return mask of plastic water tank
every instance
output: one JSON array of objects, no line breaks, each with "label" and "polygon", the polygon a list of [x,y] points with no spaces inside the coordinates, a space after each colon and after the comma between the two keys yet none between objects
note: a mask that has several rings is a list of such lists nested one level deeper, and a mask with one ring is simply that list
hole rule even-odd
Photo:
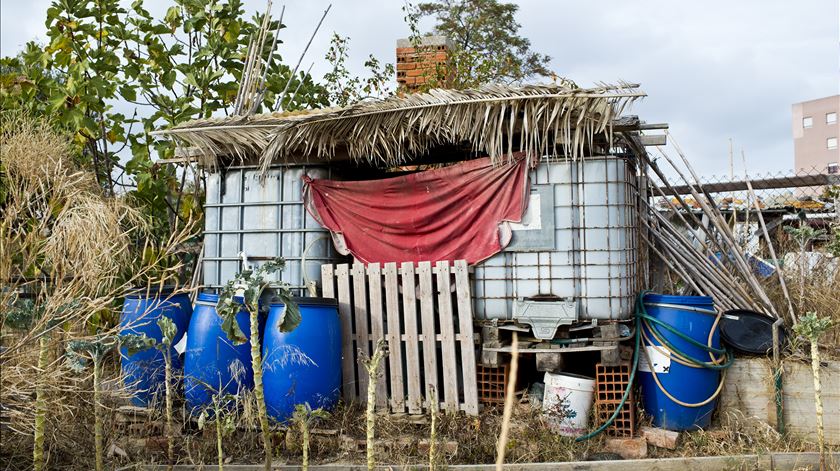
[{"label": "plastic water tank", "polygon": [[[125,297],[120,322],[120,335],[144,335],[160,343],[163,335],[157,323],[162,316],[173,320],[177,330],[173,345],[178,342],[187,330],[192,310],[189,297],[185,294],[174,294],[171,288],[153,291],[139,290]],[[165,364],[164,353],[156,348],[152,348],[129,355],[127,349],[123,348],[120,352],[122,372],[124,385],[134,392],[132,403],[139,407],[146,407],[153,403],[156,395],[163,394],[165,375]],[[174,372],[179,372],[182,366],[178,353],[171,348],[170,355]]]},{"label": "plastic water tank", "polygon": [[[198,297],[189,327],[184,362],[184,375],[185,397],[188,409],[194,413],[210,405],[214,394],[234,394],[253,387],[253,375],[249,343],[235,345],[222,330],[222,319],[216,311],[219,295],[202,293]],[[243,309],[236,316],[237,321],[245,336],[250,338],[250,328],[248,312]]]},{"label": "plastic water tank", "polygon": [[[641,346],[648,351],[640,353],[639,374],[644,410],[651,415],[655,426],[671,430],[693,430],[709,427],[717,400],[708,400],[715,395],[721,379],[720,370],[687,366],[672,359],[667,348],[655,339],[648,328],[643,328],[646,339]],[[702,345],[706,345],[716,317],[712,298],[703,296],[683,296],[647,294],[644,301],[648,315],[678,331]],[[699,361],[710,362],[709,353],[685,340],[664,327],[657,327],[658,333],[685,355]],[[718,328],[712,333],[711,344],[712,348],[721,348]],[[673,401],[668,395],[672,396],[690,407]]]},{"label": "plastic water tank", "polygon": [[298,327],[291,332],[280,332],[278,327],[285,311],[285,304],[271,304],[265,331],[263,346],[263,377],[266,403],[269,413],[274,419],[282,422],[290,418],[297,404],[308,403],[312,409],[322,408],[329,409],[335,406],[339,397],[341,385],[341,331],[336,300],[323,298],[294,298],[301,311],[302,320]]},{"label": "plastic water tank", "polygon": [[328,168],[297,165],[276,165],[264,172],[257,166],[235,166],[226,168],[224,172],[212,172],[207,174],[206,191],[203,272],[205,286],[218,289],[240,272],[240,252],[244,252],[252,263],[259,264],[271,258],[284,257],[286,268],[269,276],[267,280],[288,283],[295,294],[304,294],[307,280],[320,285],[320,266],[325,263],[336,263],[342,259],[334,250],[329,231],[321,226],[305,209],[302,194],[302,176],[307,175],[314,178],[328,178],[330,174]]}]

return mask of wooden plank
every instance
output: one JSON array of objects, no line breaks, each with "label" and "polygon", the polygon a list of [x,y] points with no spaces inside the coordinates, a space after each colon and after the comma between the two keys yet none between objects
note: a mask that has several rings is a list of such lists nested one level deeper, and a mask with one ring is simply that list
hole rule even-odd
[{"label": "wooden plank", "polygon": [[356,368],[355,361],[355,353],[353,347],[352,311],[351,304],[349,272],[349,268],[347,264],[340,264],[335,267],[335,273],[337,281],[338,306],[341,324],[342,336],[342,388],[344,400],[348,403],[358,397],[355,372]]},{"label": "wooden plank", "polygon": [[387,330],[386,336],[388,340],[389,350],[388,360],[389,364],[391,411],[395,413],[400,412],[405,412],[405,395],[402,362],[402,342],[399,303],[399,290],[398,269],[396,263],[386,263],[383,270],[385,282],[385,295]]},{"label": "wooden plank", "polygon": [[[368,284],[369,294],[371,334],[370,339],[374,348],[379,340],[385,338],[384,329],[384,322],[382,299],[382,277],[381,268],[379,263],[372,263],[368,265]],[[385,366],[389,361],[387,357],[382,363],[381,368],[376,380],[376,410],[384,411],[388,409],[388,394],[386,381]]]},{"label": "wooden plank", "polygon": [[639,136],[640,141],[643,146],[667,146],[667,140],[666,135],[662,134],[657,135],[643,135]]},{"label": "wooden plank", "polygon": [[351,274],[353,278],[354,295],[353,299],[355,323],[356,355],[357,382],[359,390],[359,397],[363,398],[367,396],[368,383],[368,377],[367,372],[361,361],[370,357],[367,306],[365,266],[361,263],[354,263]]},{"label": "wooden plank", "polygon": [[726,372],[723,388],[718,403],[721,418],[726,418],[733,414],[755,417],[774,426],[776,422],[776,414],[773,383],[765,378],[772,378],[771,362],[764,360],[757,360],[745,358],[738,358]]},{"label": "wooden plank", "polygon": [[473,339],[474,334],[472,300],[469,278],[468,266],[465,260],[456,260],[454,266],[458,314],[459,338],[461,349],[461,360],[462,368],[465,412],[470,415],[478,415],[478,404],[475,347]]},{"label": "wooden plank", "polygon": [[321,275],[322,297],[335,299],[335,279],[333,265],[331,264],[323,264],[321,267]]},{"label": "wooden plank", "polygon": [[[787,431],[814,441],[817,439],[816,428],[816,416],[812,370],[809,363],[793,361],[784,361],[784,386],[783,393],[785,422]],[[840,361],[824,361],[820,369],[822,402],[825,413],[824,424],[825,442],[830,445],[840,445],[840,422],[837,411],[840,411]],[[765,381],[772,383],[772,376],[768,376]]]},{"label": "wooden plank", "polygon": [[[741,415],[755,417],[774,426],[776,422],[776,416],[772,368],[769,360],[758,358],[738,358],[727,371],[724,386],[719,402],[720,414],[723,419],[734,414],[736,418]],[[786,430],[809,440],[816,440],[813,379],[809,363],[794,361],[785,361],[783,377],[783,402]],[[840,410],[840,362],[834,361],[823,362],[821,373],[823,407],[826,412]],[[827,413],[825,423],[825,441],[831,445],[840,444],[840,420],[829,420]]]},{"label": "wooden plank", "polygon": [[[432,287],[432,272],[430,262],[419,262],[417,268],[419,280],[420,296],[421,322],[423,337],[423,359],[425,383],[425,387],[422,391],[429,391],[430,387],[439,392],[437,372],[437,352],[433,294]],[[429,401],[437,411],[438,400]]]},{"label": "wooden plank", "polygon": [[403,320],[405,328],[406,362],[406,373],[408,397],[407,405],[409,413],[416,414],[422,411],[423,398],[420,375],[421,370],[420,365],[419,342],[417,319],[416,292],[416,279],[414,266],[413,262],[403,262],[401,266],[403,299]]},{"label": "wooden plank", "polygon": [[445,410],[457,413],[459,401],[457,373],[458,367],[455,344],[454,321],[452,305],[452,298],[449,261],[438,261],[436,265],[437,279],[438,311],[441,334],[441,359],[443,375]]}]

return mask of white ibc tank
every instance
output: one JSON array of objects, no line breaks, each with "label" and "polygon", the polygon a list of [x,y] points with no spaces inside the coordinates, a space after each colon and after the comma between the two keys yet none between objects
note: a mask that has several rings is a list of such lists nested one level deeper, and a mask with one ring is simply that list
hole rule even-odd
[{"label": "white ibc tank", "polygon": [[315,281],[320,287],[320,264],[340,260],[334,251],[328,231],[306,212],[302,200],[302,175],[307,174],[314,178],[326,178],[329,171],[318,167],[296,166],[277,166],[270,169],[262,181],[257,166],[234,167],[208,174],[205,217],[203,277],[206,288],[217,288],[234,278],[240,269],[240,252],[244,252],[253,265],[278,256],[286,259],[286,269],[275,275],[275,280],[288,283],[300,293],[307,280]]},{"label": "white ibc tank", "polygon": [[610,156],[563,162],[541,162],[530,174],[532,189],[525,225],[514,225],[513,240],[508,248],[476,266],[474,276],[475,316],[479,319],[512,319],[514,301],[541,295],[550,295],[575,301],[578,320],[605,319],[625,319],[631,316],[638,288],[639,234],[636,191],[637,179],[634,164],[626,159]]}]

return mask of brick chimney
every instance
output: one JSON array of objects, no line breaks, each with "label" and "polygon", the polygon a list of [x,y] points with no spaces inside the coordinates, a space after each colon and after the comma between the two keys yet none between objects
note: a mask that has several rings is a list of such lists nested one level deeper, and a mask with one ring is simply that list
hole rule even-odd
[{"label": "brick chimney", "polygon": [[432,79],[437,78],[437,85],[446,85],[447,79],[448,52],[451,48],[451,42],[443,36],[423,36],[416,48],[409,39],[401,39],[397,40],[396,57],[396,68],[397,80],[400,91],[410,93],[415,92]]}]

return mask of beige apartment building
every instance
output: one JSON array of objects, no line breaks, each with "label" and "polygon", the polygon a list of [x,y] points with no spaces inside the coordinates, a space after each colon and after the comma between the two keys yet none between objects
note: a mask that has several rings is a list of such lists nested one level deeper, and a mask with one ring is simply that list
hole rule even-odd
[{"label": "beige apartment building", "polygon": [[840,173],[840,148],[837,143],[840,138],[840,123],[837,118],[840,111],[840,94],[828,97],[797,103],[792,106],[792,125],[794,141],[795,171],[814,172],[836,174]]}]

